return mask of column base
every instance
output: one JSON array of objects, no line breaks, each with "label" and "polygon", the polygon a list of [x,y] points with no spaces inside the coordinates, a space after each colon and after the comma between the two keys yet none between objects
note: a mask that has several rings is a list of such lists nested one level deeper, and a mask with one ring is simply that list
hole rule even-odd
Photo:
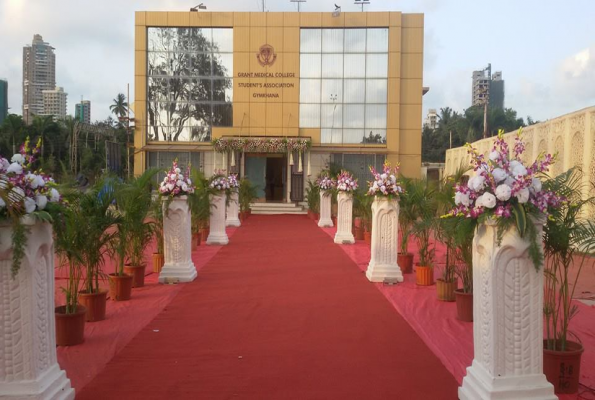
[{"label": "column base", "polygon": [[370,282],[382,282],[386,279],[399,282],[403,282],[404,278],[401,270],[398,264],[377,264],[370,262],[366,271],[366,276]]},{"label": "column base", "polygon": [[164,264],[164,265],[159,275],[158,281],[159,283],[180,282],[190,282],[196,279],[197,275],[196,268],[192,262],[187,263],[189,264]]},{"label": "column base", "polygon": [[467,368],[467,375],[464,377],[462,385],[458,391],[459,400],[556,400],[557,396],[554,393],[554,388],[546,379],[545,374],[536,374],[515,376],[499,377],[491,377],[487,370],[477,362],[473,361],[472,366]]},{"label": "column base", "polygon": [[210,233],[208,237],[206,243],[208,245],[226,245],[230,242],[229,241],[227,234],[214,234]]},{"label": "column base", "polygon": [[4,398],[30,400],[73,400],[75,397],[75,391],[71,386],[70,381],[67,377],[65,372],[60,369],[57,363],[51,367],[42,375],[38,379],[19,382],[4,383],[0,389],[0,398]]},{"label": "column base", "polygon": [[318,226],[321,227],[332,227],[334,226],[332,220],[330,219],[323,219],[321,218],[318,223]]},{"label": "column base", "polygon": [[355,240],[352,233],[345,234],[341,234],[337,233],[336,234],[334,238],[334,243],[339,244],[355,244]]},{"label": "column base", "polygon": [[241,225],[241,221],[238,219],[230,219],[226,220],[226,226],[236,227],[240,227]]}]

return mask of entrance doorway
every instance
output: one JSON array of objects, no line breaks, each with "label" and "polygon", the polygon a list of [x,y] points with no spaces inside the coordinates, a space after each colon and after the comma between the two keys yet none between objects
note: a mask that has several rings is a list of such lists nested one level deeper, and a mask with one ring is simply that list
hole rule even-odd
[{"label": "entrance doorway", "polygon": [[281,154],[247,154],[245,162],[245,172],[246,176],[257,188],[258,201],[265,202],[283,202],[285,194],[285,182],[287,158]]}]

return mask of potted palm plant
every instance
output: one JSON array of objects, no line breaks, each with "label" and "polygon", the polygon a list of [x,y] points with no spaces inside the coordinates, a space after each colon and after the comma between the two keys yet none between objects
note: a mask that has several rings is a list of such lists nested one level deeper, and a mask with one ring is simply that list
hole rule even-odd
[{"label": "potted palm plant", "polygon": [[211,207],[209,199],[208,181],[202,172],[193,168],[191,170],[190,176],[195,187],[194,192],[188,195],[188,203],[190,208],[192,221],[192,233],[197,235],[197,240],[202,241],[206,241],[208,233],[206,232],[211,211]]},{"label": "potted palm plant", "polygon": [[[544,306],[545,335],[544,346],[544,372],[549,382],[553,384],[556,393],[565,394],[576,393],[578,388],[581,358],[584,349],[581,343],[570,339],[569,323],[579,310],[572,300],[576,284],[587,257],[595,253],[595,223],[587,216],[589,210],[595,203],[595,197],[585,197],[582,183],[583,175],[580,170],[573,169],[545,182],[544,187],[563,196],[566,200],[558,207],[553,209],[544,228],[545,277]],[[576,273],[569,274],[572,267]]]},{"label": "potted palm plant", "polygon": [[257,187],[249,179],[244,177],[240,180],[239,193],[239,198],[240,216],[242,220],[247,219],[250,214],[250,205],[257,197]]},{"label": "potted palm plant", "polygon": [[410,187],[413,181],[412,179],[405,177],[401,177],[402,186],[404,190],[399,199],[399,223],[400,245],[400,250],[397,256],[398,263],[403,273],[412,273],[413,269],[413,261],[414,255],[408,251],[408,244],[413,222],[417,219],[415,203],[411,200],[412,191]]},{"label": "potted palm plant", "polygon": [[364,205],[369,198],[366,193],[365,189],[360,187],[354,191],[353,196],[353,202],[354,224],[354,236],[356,240],[364,240],[364,213],[365,215]]},{"label": "potted palm plant", "polygon": [[416,266],[416,283],[421,286],[428,286],[434,284],[433,274],[434,252],[434,246],[431,242],[432,234],[436,227],[438,205],[436,195],[436,189],[434,184],[425,179],[423,180],[414,180],[410,185],[410,192],[411,199],[414,203],[414,212],[417,217],[415,221],[413,221],[411,230],[417,241],[418,247],[419,262]]},{"label": "potted palm plant", "polygon": [[318,220],[319,216],[320,208],[320,190],[317,184],[309,180],[308,182],[308,186],[306,189],[306,199],[308,207],[308,214],[311,219]]},{"label": "potted palm plant", "polygon": [[153,228],[155,237],[156,245],[156,252],[152,253],[153,269],[153,273],[159,273],[164,265],[164,253],[163,220],[163,211],[161,199],[157,195],[153,198],[151,214],[154,223]]}]

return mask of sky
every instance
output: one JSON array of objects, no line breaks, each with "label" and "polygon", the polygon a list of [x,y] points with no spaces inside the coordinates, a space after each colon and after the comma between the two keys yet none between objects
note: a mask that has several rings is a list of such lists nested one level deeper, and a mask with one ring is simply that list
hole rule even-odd
[{"label": "sky", "polygon": [[[430,92],[424,96],[423,117],[429,108],[449,107],[460,112],[471,105],[471,71],[485,68],[491,62],[492,71],[502,71],[505,82],[505,106],[515,109],[521,117],[542,121],[595,104],[595,0],[370,0],[371,4],[365,7],[365,11],[397,11],[425,13],[424,70],[424,86],[430,86]],[[9,112],[21,114],[22,102],[22,46],[31,43],[34,34],[39,34],[56,49],[56,80],[68,94],[68,114],[74,114],[75,103],[83,97],[92,102],[92,120],[103,119],[109,115],[109,106],[118,93],[125,93],[129,82],[131,97],[134,92],[134,11],[186,11],[198,1],[141,0],[0,0],[0,77],[9,80]],[[262,0],[203,0],[209,11],[262,11]],[[300,6],[302,11],[332,11],[336,2],[344,11],[359,11],[353,0],[308,0]],[[266,0],[266,11],[296,11],[296,4],[285,0]]]}]

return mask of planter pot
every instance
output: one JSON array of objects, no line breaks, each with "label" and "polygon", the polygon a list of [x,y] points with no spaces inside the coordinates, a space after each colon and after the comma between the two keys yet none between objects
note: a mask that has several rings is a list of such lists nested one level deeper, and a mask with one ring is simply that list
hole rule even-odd
[{"label": "planter pot", "polygon": [[333,226],[337,226],[337,218],[336,216],[332,216],[331,219],[331,220],[333,224]]},{"label": "planter pot", "polygon": [[191,251],[196,251],[198,246],[199,246],[201,241],[200,238],[201,235],[199,234],[192,234],[191,249]]},{"label": "planter pot", "polygon": [[555,393],[560,394],[573,394],[578,392],[581,359],[584,348],[582,344],[571,341],[566,341],[566,351],[547,350],[546,346],[548,341],[544,340],[544,346],[543,371],[548,381],[553,384]]},{"label": "planter pot", "polygon": [[320,219],[320,214],[318,213],[313,213],[313,218],[316,222],[317,221]]},{"label": "planter pot", "polygon": [[83,343],[84,339],[84,330],[86,313],[87,311],[85,307],[78,305],[75,313],[71,314],[65,314],[66,306],[60,306],[55,308],[56,330],[56,345],[61,346],[71,346]]},{"label": "planter pot", "polygon": [[200,229],[201,241],[206,242],[208,235],[208,228],[202,228]]},{"label": "planter pot", "polygon": [[93,322],[100,321],[105,319],[106,312],[106,308],[107,290],[102,290],[96,293],[89,293],[85,291],[79,292],[78,300],[79,304],[86,308],[86,322]]},{"label": "planter pot", "polygon": [[152,254],[153,266],[153,272],[158,274],[161,270],[163,266],[164,262],[164,255],[161,253],[154,253]]},{"label": "planter pot", "polygon": [[365,243],[370,245],[371,243],[371,232],[365,230],[363,234]]},{"label": "planter pot", "polygon": [[356,226],[354,229],[354,235],[356,240],[364,240],[364,230],[362,226]]},{"label": "planter pot", "polygon": [[133,288],[144,287],[144,282],[146,265],[135,266],[129,265],[124,265],[124,273],[133,276],[132,285]]},{"label": "planter pot", "polygon": [[413,254],[411,253],[398,253],[397,258],[398,265],[399,265],[403,273],[412,273],[413,271]]},{"label": "planter pot", "polygon": [[457,290],[458,283],[457,281],[451,282],[447,282],[442,279],[438,279],[436,283],[437,287],[437,295],[439,301],[454,302],[455,300],[455,290]]},{"label": "planter pot", "polygon": [[461,289],[456,289],[455,292],[456,301],[457,309],[457,318],[462,321],[467,322],[473,322],[473,293],[466,293]]},{"label": "planter pot", "polygon": [[421,266],[417,265],[415,269],[416,269],[416,284],[420,286],[429,286],[434,284],[433,273],[433,267]]},{"label": "planter pot", "polygon": [[123,275],[109,274],[109,287],[110,285],[109,294],[111,299],[115,301],[123,301],[130,300],[131,296],[132,288],[133,277],[125,274]]}]

